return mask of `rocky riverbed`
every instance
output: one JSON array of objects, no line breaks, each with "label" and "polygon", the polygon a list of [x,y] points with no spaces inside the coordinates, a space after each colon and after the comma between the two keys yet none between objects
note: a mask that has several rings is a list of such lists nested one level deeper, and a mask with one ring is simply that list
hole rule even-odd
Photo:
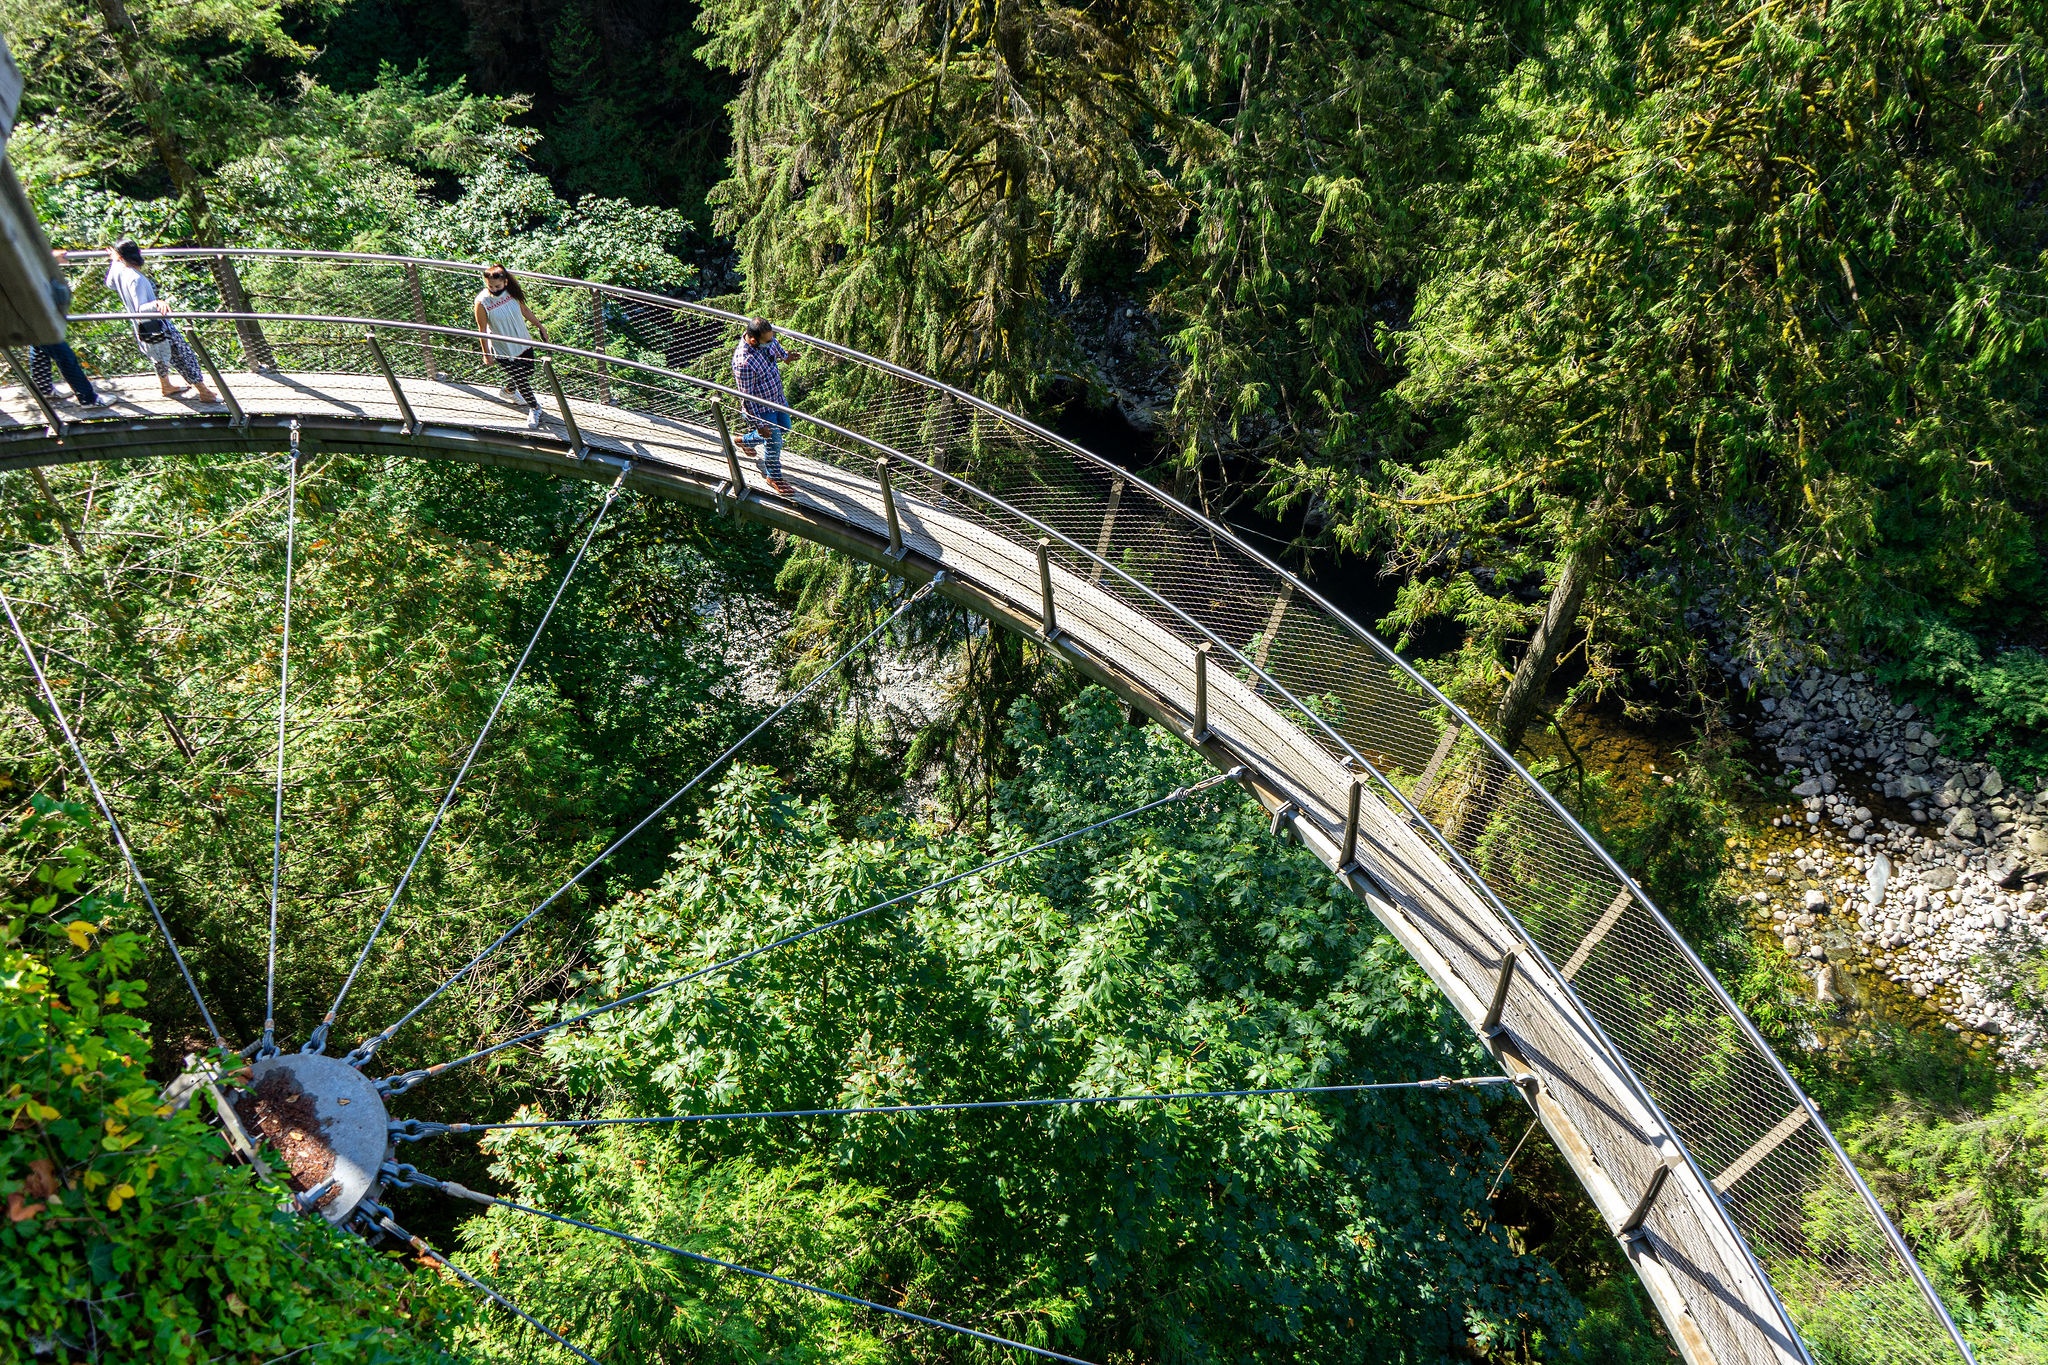
[{"label": "rocky riverbed", "polygon": [[[1922,1003],[2013,1062],[2036,1065],[2048,1057],[2048,1023],[2022,990],[2048,943],[2048,791],[2030,792],[1989,766],[1946,757],[1927,722],[1861,673],[1837,674],[1813,667],[1796,681],[1761,685],[1756,733],[1784,768],[1777,782],[1786,803],[1771,814],[1770,827],[1730,873],[1759,930],[1776,937],[1786,953],[1809,967],[1823,1003],[1854,993]],[[1758,681],[1731,666],[1745,686]]]}]

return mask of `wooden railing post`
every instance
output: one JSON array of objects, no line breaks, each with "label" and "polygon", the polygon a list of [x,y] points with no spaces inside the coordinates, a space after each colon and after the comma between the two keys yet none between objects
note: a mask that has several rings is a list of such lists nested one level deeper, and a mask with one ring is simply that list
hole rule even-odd
[{"label": "wooden railing post", "polygon": [[1518,953],[1511,948],[1502,958],[1494,992],[1480,1030],[1483,1035],[1492,1036],[1500,1027],[1503,1013],[1516,968]]},{"label": "wooden railing post", "polygon": [[1351,870],[1356,863],[1357,847],[1363,791],[1363,783],[1354,776],[1349,785],[1346,821],[1338,870],[1344,872]]}]

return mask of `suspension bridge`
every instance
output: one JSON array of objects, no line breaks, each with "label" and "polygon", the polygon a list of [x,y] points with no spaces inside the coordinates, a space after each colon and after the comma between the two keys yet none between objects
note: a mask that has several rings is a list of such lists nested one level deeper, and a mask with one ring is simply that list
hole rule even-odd
[{"label": "suspension bridge", "polygon": [[[1536,1114],[1622,1247],[1686,1359],[1698,1365],[1971,1359],[1960,1332],[1808,1095],[1666,918],[1546,789],[1393,651],[1225,527],[1094,454],[970,395],[819,338],[783,333],[809,354],[790,374],[787,494],[762,481],[734,437],[746,429],[728,365],[742,319],[692,301],[574,279],[521,276],[551,339],[532,343],[544,421],[504,395],[468,321],[480,267],[466,263],[338,253],[185,250],[152,253],[150,266],[221,402],[164,396],[141,364],[125,316],[87,311],[71,319],[71,341],[97,373],[108,408],[79,411],[37,397],[20,354],[8,352],[15,385],[0,392],[0,469],[232,452],[285,453],[335,450],[536,470],[756,521],[868,562],[1037,642],[1177,736],[1270,811],[1273,832],[1310,848],[1420,963]],[[383,1194],[409,1184],[556,1220],[397,1162],[398,1143],[491,1125],[426,1125],[388,1113],[408,1090],[471,1058],[374,1078],[382,1031],[342,1057],[325,1052],[332,1008],[310,1051],[282,1052],[267,1029],[252,1049],[258,1077],[281,1067],[319,1096],[372,1096],[381,1120],[335,1136],[338,1176],[308,1206],[437,1253],[396,1224]],[[785,1279],[786,1285],[1042,1355],[1071,1358]],[[1036,1097],[1033,1104],[1165,1101],[1164,1096]],[[38,656],[9,607],[21,649]]]}]

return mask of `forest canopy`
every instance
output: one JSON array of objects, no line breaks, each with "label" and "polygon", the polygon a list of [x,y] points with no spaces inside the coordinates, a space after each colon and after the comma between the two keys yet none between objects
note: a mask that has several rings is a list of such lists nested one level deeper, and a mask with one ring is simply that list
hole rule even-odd
[{"label": "forest canopy", "polygon": [[[474,260],[704,298],[868,351],[1052,424],[1096,423],[1122,459],[1313,577],[1527,757],[1663,906],[1825,1107],[1987,1361],[2048,1363],[2048,1090],[1932,1014],[1841,1024],[1815,997],[1807,941],[1754,927],[1729,880],[1763,821],[1807,835],[1750,727],[1758,694],[1822,665],[1890,685],[1933,751],[2003,767],[2008,794],[2048,782],[2046,342],[2048,2],[1420,0],[518,0],[0,0],[0,29],[28,81],[8,153],[54,243],[292,247]],[[483,1311],[427,1253],[402,1260],[283,1213],[282,1187],[222,1162],[202,1112],[155,1101],[209,1036],[183,967],[237,1043],[261,1032],[273,852],[278,858],[280,1030],[306,1037],[381,910],[391,915],[335,1041],[369,1038],[537,903],[547,911],[379,1054],[396,1071],[491,1047],[604,1000],[1173,793],[1208,770],[1042,646],[904,590],[882,569],[668,504],[544,478],[321,449],[298,466],[300,728],[274,733],[286,524],[278,462],[235,454],[0,479],[6,588],[52,665],[187,960],[173,963],[24,663],[8,648],[0,1002],[0,1356],[560,1360],[550,1329],[613,1361],[994,1360],[848,1304],[408,1191],[406,1225],[543,1320]],[[921,1114],[438,1136],[399,1154],[477,1189],[869,1300],[1104,1361],[1667,1361],[1673,1352],[1621,1254],[1513,1095],[1457,1090],[989,1115]],[[508,1121],[1398,1080],[1490,1070],[1417,966],[1315,860],[1227,787],[1096,835],[421,1086],[409,1117]],[[549,893],[899,606],[886,636],[592,877]],[[533,652],[469,784],[425,841],[444,783],[530,637]],[[2048,1010],[2040,956],[1997,962],[2013,1009]],[[270,743],[280,762],[291,840],[271,843]],[[534,632],[587,532],[590,572]],[[1623,742],[1581,755],[1571,725],[1594,716]],[[821,377],[804,400],[852,402]]]}]

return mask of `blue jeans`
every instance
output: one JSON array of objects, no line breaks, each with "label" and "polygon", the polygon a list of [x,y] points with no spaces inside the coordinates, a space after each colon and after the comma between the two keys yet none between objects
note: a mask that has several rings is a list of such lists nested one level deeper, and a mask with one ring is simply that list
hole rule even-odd
[{"label": "blue jeans", "polygon": [[31,383],[44,398],[55,397],[55,388],[51,371],[53,362],[71,388],[76,399],[82,404],[96,404],[100,398],[72,348],[63,342],[49,345],[39,345],[32,348],[30,367]]},{"label": "blue jeans", "polygon": [[780,460],[781,452],[791,425],[791,414],[778,410],[767,410],[759,414],[751,414],[758,425],[756,429],[739,436],[740,443],[754,449],[764,473],[770,480],[781,481],[783,477]]}]

